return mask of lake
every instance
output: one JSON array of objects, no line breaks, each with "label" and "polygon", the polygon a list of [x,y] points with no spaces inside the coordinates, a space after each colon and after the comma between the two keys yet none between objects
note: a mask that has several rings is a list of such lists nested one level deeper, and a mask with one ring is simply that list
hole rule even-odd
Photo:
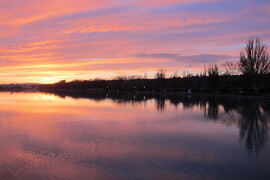
[{"label": "lake", "polygon": [[109,94],[95,95],[76,93],[13,93],[1,92],[0,98],[0,179],[7,180],[18,179],[22,180],[63,179],[72,180],[97,179],[144,179],[148,180],[163,179],[270,179],[270,147],[269,143],[270,99],[237,97],[205,96],[151,96],[133,94],[129,95],[113,95]]}]

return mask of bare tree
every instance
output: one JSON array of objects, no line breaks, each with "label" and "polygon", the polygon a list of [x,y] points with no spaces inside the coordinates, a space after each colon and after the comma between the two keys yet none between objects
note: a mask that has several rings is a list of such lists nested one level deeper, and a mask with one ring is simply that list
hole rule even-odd
[{"label": "bare tree", "polygon": [[207,76],[207,69],[205,65],[204,68],[203,76]]},{"label": "bare tree", "polygon": [[222,72],[224,75],[229,75],[227,76],[233,75],[237,75],[239,71],[238,70],[238,63],[228,61],[228,62],[223,63],[221,66]]},{"label": "bare tree", "polygon": [[180,77],[178,75],[178,71],[175,71],[173,75],[172,74],[172,78],[175,78],[173,79]]},{"label": "bare tree", "polygon": [[165,81],[164,83],[166,73],[164,69],[159,69],[156,74],[157,86],[158,87],[160,92],[162,92],[164,87]]},{"label": "bare tree", "polygon": [[187,74],[185,70],[183,70],[182,75],[183,78],[187,77],[186,74]]},{"label": "bare tree", "polygon": [[147,72],[144,72],[144,76],[143,77],[144,79],[148,79],[148,75]]},{"label": "bare tree", "polygon": [[270,73],[270,62],[269,53],[265,44],[261,43],[259,38],[251,38],[247,43],[245,49],[240,54],[239,70],[245,75],[249,74],[250,75],[265,75]]},{"label": "bare tree", "polygon": [[269,53],[265,44],[261,43],[259,38],[255,37],[257,38],[250,38],[246,45],[245,49],[240,53],[240,61],[238,65],[239,67],[239,71],[243,73],[243,75],[247,76],[254,86],[255,92],[257,95],[257,86],[256,84],[260,76],[269,74],[270,72],[270,62]]},{"label": "bare tree", "polygon": [[209,78],[211,76],[219,76],[219,69],[217,65],[215,64],[216,65],[211,65],[209,66],[207,71],[208,71]]},{"label": "bare tree", "polygon": [[165,77],[166,73],[164,69],[159,69],[156,74],[156,79],[165,79]]},{"label": "bare tree", "polygon": [[191,73],[187,70],[187,71],[183,70],[182,75],[183,78],[192,77],[194,75]]},{"label": "bare tree", "polygon": [[218,86],[219,82],[219,69],[217,65],[215,63],[214,65],[210,65],[207,70],[208,74],[209,78],[208,76],[209,82],[209,87],[214,88]]}]

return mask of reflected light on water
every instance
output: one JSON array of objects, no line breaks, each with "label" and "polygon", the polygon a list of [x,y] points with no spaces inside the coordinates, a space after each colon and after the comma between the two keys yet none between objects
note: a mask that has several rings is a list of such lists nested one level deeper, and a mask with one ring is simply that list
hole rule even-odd
[{"label": "reflected light on water", "polygon": [[89,97],[91,95],[30,93],[0,93],[0,175],[0,179],[180,179],[219,179],[252,178],[268,179],[270,171],[269,167],[270,153],[268,140],[269,120],[269,102],[253,99],[238,99],[203,97],[194,97],[190,98],[180,97],[152,97],[136,95],[135,100],[133,95],[129,97],[124,96],[104,95]]}]

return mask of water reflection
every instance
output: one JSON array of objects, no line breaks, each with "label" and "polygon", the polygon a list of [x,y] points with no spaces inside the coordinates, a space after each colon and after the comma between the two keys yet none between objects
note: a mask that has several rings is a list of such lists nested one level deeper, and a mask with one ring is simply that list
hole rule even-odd
[{"label": "water reflection", "polygon": [[196,96],[170,95],[136,94],[121,94],[123,95],[115,94],[97,94],[81,93],[53,92],[61,98],[70,97],[77,99],[86,98],[93,99],[97,101],[105,100],[106,99],[110,99],[117,103],[132,103],[130,104],[146,102],[146,100],[155,99],[156,103],[156,109],[159,111],[164,111],[166,105],[165,101],[168,100],[170,104],[176,107],[182,105],[184,109],[190,109],[197,107],[203,111],[206,119],[212,120],[219,121],[226,125],[232,126],[235,125],[239,127],[240,131],[239,136],[242,142],[244,142],[246,146],[247,152],[257,156],[262,148],[265,146],[268,139],[268,129],[269,131],[268,123],[270,119],[270,99],[264,99],[241,97],[232,97],[210,96]]},{"label": "water reflection", "polygon": [[241,118],[239,119],[240,135],[241,139],[245,142],[247,149],[250,153],[254,152],[258,154],[262,147],[264,147],[267,141],[268,135],[268,131],[267,118],[263,113],[263,107],[259,105],[257,101],[252,101],[254,102],[247,102],[245,103],[246,105],[238,109],[239,113],[241,114]]},{"label": "water reflection", "polygon": [[269,170],[270,152],[268,135],[269,117],[269,100],[250,98],[232,98],[209,96],[184,96],[140,94],[109,94],[57,93],[29,93],[9,94],[0,93],[0,179],[47,179],[140,179],[260,179],[269,179],[270,169]]},{"label": "water reflection", "polygon": [[156,101],[156,106],[157,110],[164,111],[165,107],[165,100],[167,100],[163,97],[159,97],[155,99]]}]

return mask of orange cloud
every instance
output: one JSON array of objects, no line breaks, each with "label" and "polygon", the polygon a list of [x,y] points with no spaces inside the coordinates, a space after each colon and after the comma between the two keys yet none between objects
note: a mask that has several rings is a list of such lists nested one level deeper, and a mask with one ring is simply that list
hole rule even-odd
[{"label": "orange cloud", "polygon": [[[264,42],[269,42],[269,23],[265,18],[270,4],[264,3],[255,7],[248,4],[244,7],[228,2],[212,0],[188,0],[141,0],[137,1],[107,0],[96,1],[92,0],[39,0],[28,0],[23,2],[19,0],[0,0],[0,69],[1,83],[18,82],[60,80],[64,78],[70,79],[88,79],[102,76],[108,78],[120,74],[142,73],[148,71],[152,73],[158,68],[163,68],[173,71],[178,69],[189,68],[197,73],[200,65],[205,64],[205,60],[185,62],[181,61],[177,62],[168,58],[159,59],[155,58],[137,58],[136,54],[177,54],[181,56],[208,55],[208,54],[237,56],[246,40],[251,36],[261,36]],[[256,25],[249,23],[250,18]],[[212,62],[220,62],[216,60]]]}]

